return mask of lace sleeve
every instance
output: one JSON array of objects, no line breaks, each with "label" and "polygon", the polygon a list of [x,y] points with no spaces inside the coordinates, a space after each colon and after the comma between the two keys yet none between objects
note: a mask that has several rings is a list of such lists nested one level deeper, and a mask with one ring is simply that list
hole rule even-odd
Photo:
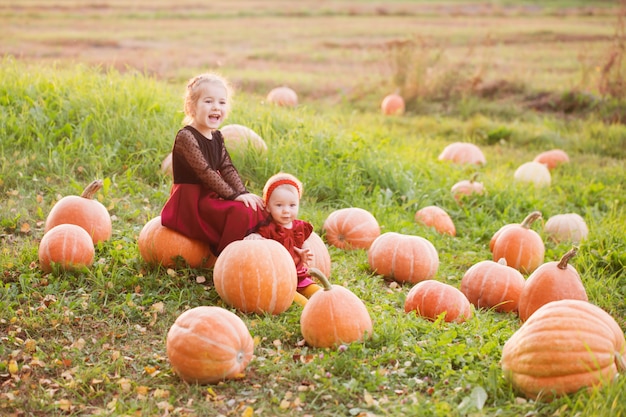
[{"label": "lace sleeve", "polygon": [[[237,172],[230,163],[220,167],[219,171],[211,167],[207,158],[203,153],[196,139],[190,131],[182,130],[177,137],[174,149],[186,162],[204,186],[215,192],[222,198],[231,200],[247,191],[239,178],[240,187],[233,179],[233,175],[239,177]],[[227,152],[222,145],[222,153]],[[219,156],[224,160],[223,155]],[[229,163],[231,158],[228,158]]]}]

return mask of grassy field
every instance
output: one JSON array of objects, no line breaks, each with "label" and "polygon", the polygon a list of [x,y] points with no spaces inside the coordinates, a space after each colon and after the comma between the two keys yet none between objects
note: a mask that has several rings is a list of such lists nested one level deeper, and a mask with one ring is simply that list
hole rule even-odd
[{"label": "grassy field", "polygon": [[[370,210],[383,230],[422,236],[434,244],[441,260],[436,279],[456,286],[471,265],[490,258],[489,239],[503,224],[518,223],[533,210],[541,211],[544,219],[532,226],[545,240],[547,261],[558,260],[572,244],[549,242],[541,226],[554,214],[574,212],[582,215],[591,230],[572,263],[580,275],[591,302],[606,310],[626,330],[625,158],[626,151],[620,55],[609,65],[611,54],[619,50],[620,15],[611,2],[558,1],[547,7],[538,2],[263,2],[134,2],[132,6],[112,1],[93,3],[24,1],[17,4],[0,0],[0,52],[6,55],[0,66],[0,414],[15,416],[85,415],[178,416],[626,416],[626,383],[623,376],[605,388],[577,393],[548,403],[527,400],[505,380],[499,363],[503,345],[522,324],[516,315],[475,309],[473,319],[461,324],[428,321],[404,313],[404,300],[411,287],[387,281],[369,269],[366,250],[346,251],[329,246],[332,262],[331,282],[347,287],[364,301],[374,322],[373,338],[337,350],[312,348],[303,343],[299,322],[301,308],[295,305],[277,316],[238,313],[224,304],[212,287],[212,270],[150,268],[140,257],[136,241],[143,226],[161,211],[172,180],[159,169],[182,119],[181,95],[187,78],[202,70],[217,69],[233,80],[238,92],[229,122],[248,126],[264,137],[270,152],[242,154],[235,159],[250,189],[259,194],[266,179],[280,170],[294,173],[305,183],[300,217],[314,223],[317,233],[332,210],[351,206]],[[165,350],[165,334],[179,314],[199,305],[218,305],[235,312],[244,320],[256,342],[254,358],[242,379],[206,386],[187,385],[171,371]],[[47,213],[62,196],[77,194],[96,177],[105,181],[97,196],[113,218],[113,239],[96,247],[96,263],[85,271],[42,273],[36,256]],[[554,171],[548,189],[513,182],[515,168],[542,151],[558,147],[567,151],[572,161]],[[479,144],[488,161],[483,167],[456,166],[436,160],[443,147],[458,140]],[[431,203],[445,208],[456,223],[457,237],[444,236],[414,222],[414,211]],[[458,204],[449,192],[452,185],[475,174],[486,187],[487,195]],[[295,108],[277,108],[264,102],[268,89],[286,83],[298,90],[301,104]],[[398,87],[409,99],[406,115],[386,118],[378,111],[381,97]]]}]

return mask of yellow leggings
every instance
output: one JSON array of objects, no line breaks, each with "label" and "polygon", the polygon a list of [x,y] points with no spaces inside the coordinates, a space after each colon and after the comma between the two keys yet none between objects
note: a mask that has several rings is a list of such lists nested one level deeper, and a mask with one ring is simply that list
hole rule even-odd
[{"label": "yellow leggings", "polygon": [[319,285],[313,283],[304,288],[298,289],[294,296],[294,302],[302,306],[303,306],[307,303],[309,298],[316,292],[322,289]]}]

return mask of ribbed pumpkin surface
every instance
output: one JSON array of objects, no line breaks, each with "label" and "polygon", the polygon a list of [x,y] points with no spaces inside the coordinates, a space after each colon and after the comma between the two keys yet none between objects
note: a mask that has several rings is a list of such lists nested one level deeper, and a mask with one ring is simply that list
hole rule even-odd
[{"label": "ribbed pumpkin surface", "polygon": [[556,397],[576,392],[580,389],[611,382],[616,374],[623,363],[626,352],[624,333],[612,317],[602,309],[588,302],[580,300],[558,300],[546,304],[536,311],[504,345],[501,361],[503,371],[512,384],[528,398],[550,400]]},{"label": "ribbed pumpkin surface", "polygon": [[232,242],[221,252],[214,266],[213,278],[216,291],[225,303],[243,312],[250,313],[261,313],[280,314],[291,306],[296,291],[297,281],[297,273],[293,259],[285,247],[273,240],[245,240]]},{"label": "ribbed pumpkin surface", "polygon": [[323,225],[323,230],[325,234],[325,238],[328,243],[340,249],[368,249],[371,244],[380,234],[380,228],[376,219],[371,213],[364,209],[355,207],[350,207],[337,210],[331,213],[326,219]]},{"label": "ribbed pumpkin surface", "polygon": [[522,274],[517,270],[506,265],[503,259],[501,263],[487,260],[476,263],[467,270],[461,281],[461,290],[472,304],[478,308],[492,308],[496,311],[505,312],[517,312],[520,295],[523,290],[525,284],[525,280]]},{"label": "ribbed pumpkin surface", "polygon": [[44,234],[40,242],[38,250],[38,258],[41,269],[45,272],[52,272],[52,263],[58,264],[61,269],[68,271],[90,266],[93,264],[95,253],[94,245],[91,236],[80,226],[73,224],[61,224],[52,228]]},{"label": "ribbed pumpkin surface", "polygon": [[161,224],[161,217],[157,216],[146,223],[142,229],[138,238],[138,246],[141,256],[145,262],[151,265],[161,265],[165,267],[173,267],[177,265],[177,259],[182,258],[190,268],[211,267],[215,262],[217,258],[212,254],[208,244],[199,240],[191,239],[173,230],[166,227]]},{"label": "ribbed pumpkin surface", "polygon": [[407,295],[405,302],[405,313],[414,312],[419,316],[431,320],[436,320],[439,315],[445,313],[444,321],[449,322],[463,322],[472,317],[471,305],[463,293],[458,289],[448,284],[433,280],[425,280],[413,286]]},{"label": "ribbed pumpkin surface", "polygon": [[372,271],[401,283],[415,283],[433,278],[437,273],[439,266],[439,259],[437,251],[430,241],[419,236],[401,234],[394,232],[386,232],[378,237],[371,245],[368,251],[368,262]]},{"label": "ribbed pumpkin surface", "polygon": [[316,232],[312,232],[312,233],[306,241],[304,246],[310,248],[310,249],[314,255],[313,260],[308,267],[314,267],[320,270],[324,275],[329,276],[331,272],[331,259],[330,254],[327,247],[325,243],[321,238]]},{"label": "ribbed pumpkin surface", "polygon": [[212,306],[201,306],[186,311],[179,316],[169,330],[167,335],[166,348],[169,361],[176,374],[187,382],[203,384],[214,383],[227,379],[236,378],[240,376],[253,356],[254,342],[244,322],[235,314],[220,307]]},{"label": "ribbed pumpkin surface", "polygon": [[516,269],[523,273],[530,273],[543,263],[545,252],[545,245],[540,235],[529,227],[537,219],[541,217],[541,212],[533,212],[527,216],[521,224],[508,224],[502,227],[495,233],[490,241],[490,247],[493,257],[493,261],[497,261],[503,257],[506,261],[507,265]]},{"label": "ribbed pumpkin surface", "polygon": [[445,234],[452,236],[456,236],[456,228],[449,214],[443,209],[437,206],[426,206],[416,211],[414,218],[416,222],[435,229],[438,233]]}]

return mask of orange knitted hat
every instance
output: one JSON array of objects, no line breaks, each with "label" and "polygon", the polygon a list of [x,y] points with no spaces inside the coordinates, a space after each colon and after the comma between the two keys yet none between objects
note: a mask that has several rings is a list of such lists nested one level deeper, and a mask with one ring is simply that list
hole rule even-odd
[{"label": "orange knitted hat", "polygon": [[301,198],[302,194],[303,187],[301,182],[294,176],[290,174],[281,172],[274,175],[268,179],[264,187],[263,192],[263,199],[266,205],[267,204],[272,193],[278,186],[287,184],[295,187],[298,192],[298,197]]}]

